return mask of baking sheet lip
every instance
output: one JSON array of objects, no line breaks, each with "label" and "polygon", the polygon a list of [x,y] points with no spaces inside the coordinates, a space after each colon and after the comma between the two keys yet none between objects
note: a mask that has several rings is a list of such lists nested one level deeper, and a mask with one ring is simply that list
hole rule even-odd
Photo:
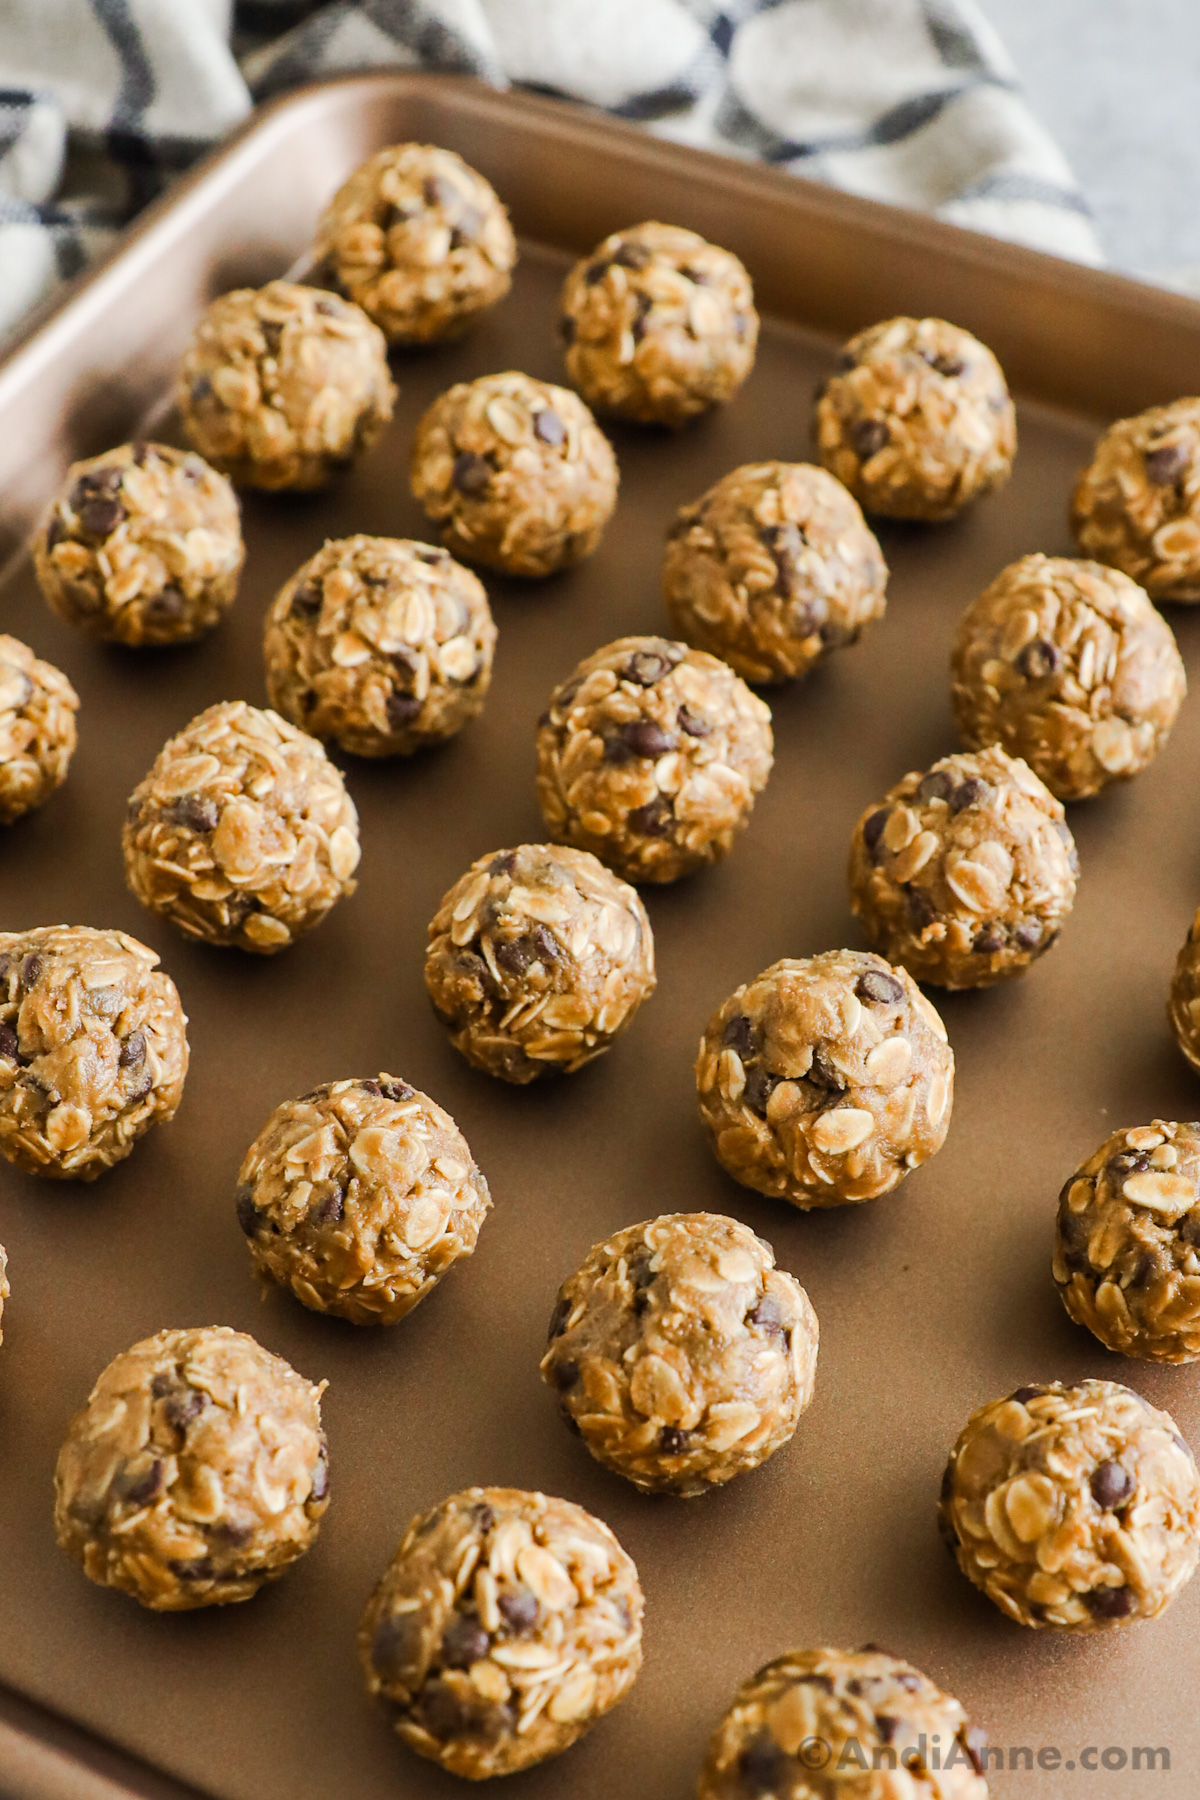
[{"label": "baking sheet lip", "polygon": [[0,1683],[0,1800],[10,1800],[4,1784],[4,1752],[6,1744],[34,1753],[35,1800],[121,1800],[216,1800],[210,1791],[183,1783],[117,1744],[7,1683]]}]

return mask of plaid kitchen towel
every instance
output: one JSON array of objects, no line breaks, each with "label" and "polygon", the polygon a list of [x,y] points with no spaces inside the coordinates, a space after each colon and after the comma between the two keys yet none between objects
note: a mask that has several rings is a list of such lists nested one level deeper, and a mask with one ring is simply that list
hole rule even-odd
[{"label": "plaid kitchen towel", "polygon": [[1092,263],[1101,260],[1092,225],[1062,154],[1028,110],[1003,47],[973,0],[236,0],[0,0],[0,341],[36,302],[110,243],[122,224],[174,174],[219,140],[263,97],[316,77],[387,66],[465,72],[498,86],[523,86],[598,107],[671,138],[774,164],[860,194],[926,210],[955,222]]}]

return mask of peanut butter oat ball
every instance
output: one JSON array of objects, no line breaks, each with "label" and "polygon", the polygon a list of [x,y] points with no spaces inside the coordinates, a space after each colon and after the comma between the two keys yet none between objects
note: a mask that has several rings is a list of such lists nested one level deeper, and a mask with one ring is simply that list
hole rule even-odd
[{"label": "peanut butter oat ball", "polygon": [[555,692],[539,726],[537,792],[544,818],[553,838],[592,852],[622,876],[634,882],[666,883],[697,871],[727,854],[737,832],[744,828],[774,762],[769,709],[726,664],[706,653],[657,636],[620,638],[586,658]]},{"label": "peanut butter oat ball", "polygon": [[568,390],[513,371],[455,385],[435,401],[418,424],[411,465],[413,495],[431,520],[441,526],[444,542],[453,553],[516,576],[542,577],[583,560],[595,550],[616,504],[619,477],[614,452],[582,400]]},{"label": "peanut butter oat ball", "polygon": [[607,1526],[570,1501],[508,1488],[473,1488],[460,1492],[414,1520],[368,1604],[359,1629],[359,1653],[369,1692],[385,1704],[397,1733],[410,1748],[459,1776],[476,1779],[515,1773],[563,1752],[625,1696],[640,1670],[643,1599],[635,1565]]},{"label": "peanut butter oat ball", "polygon": [[335,194],[318,224],[315,252],[341,290],[359,305],[394,344],[424,344],[458,337],[509,291],[517,249],[507,214],[489,183],[452,151],[414,142],[384,148],[359,167]]},{"label": "peanut butter oat ball", "polygon": [[909,1172],[940,1150],[950,1125],[955,1063],[941,1019],[907,972],[870,953],[841,950],[803,960],[783,959],[728,997],[704,1030],[695,1067],[701,1115],[719,1163],[740,1183],[808,1210],[876,1198],[894,1188]]},{"label": "peanut butter oat ball", "polygon": [[396,1322],[413,1309],[457,1260],[471,1255],[491,1203],[488,1186],[453,1118],[429,1098],[397,1078],[381,1073],[377,1079],[337,1081],[277,1107],[245,1156],[238,1174],[236,1212],[259,1276],[287,1288],[307,1307],[364,1325]]},{"label": "peanut butter oat ball", "polygon": [[907,774],[878,805],[868,808],[856,825],[850,860],[850,905],[871,942],[890,962],[902,964],[916,979],[953,989],[984,986],[1020,973],[1051,946],[1073,905],[1079,864],[1062,805],[1026,764],[995,744],[976,753],[942,758],[929,771]]},{"label": "peanut butter oat ball", "polygon": [[1097,563],[1033,554],[1008,566],[967,610],[959,624],[952,657],[952,701],[960,736],[971,750],[998,743],[1012,755],[1022,757],[1061,801],[1090,798],[1111,782],[1130,778],[1149,765],[1166,741],[1186,692],[1186,675],[1173,633],[1141,588],[1124,575]]},{"label": "peanut butter oat ball", "polygon": [[117,1356],[101,1374],[84,1408],[73,1417],[57,1463],[55,1523],[58,1544],[96,1584],[123,1590],[154,1611],[180,1611],[247,1600],[310,1548],[328,1502],[328,1462],[319,1404],[326,1383],[315,1386],[249,1336],[224,1327],[162,1331]]},{"label": "peanut butter oat ball", "polygon": [[910,1664],[870,1646],[854,1653],[828,1648],[792,1651],[774,1659],[743,1683],[711,1739],[698,1790],[699,1800],[969,1800],[986,1800],[988,1788],[982,1773],[985,1733],[969,1724],[961,1705]]},{"label": "peanut butter oat ball", "polygon": [[157,954],[121,931],[57,926],[0,934],[0,1155],[25,1172],[54,1178],[90,1181],[129,1155],[137,1139],[157,1123],[171,1120],[179,1106],[188,1065],[187,1022],[173,981],[159,970]]},{"label": "peanut butter oat ball", "polygon": [[478,859],[446,894],[430,926],[425,969],[426,985],[436,1013],[450,1031],[452,1042],[473,1066],[512,1083],[526,1084],[546,1074],[574,1072],[606,1051],[655,989],[654,943],[650,923],[638,894],[589,853],[556,845],[524,845]]},{"label": "peanut butter oat ball", "polygon": [[1112,1350],[1155,1363],[1180,1363],[1200,1359],[1200,1124],[1155,1120],[1150,1126],[1117,1131],[1069,1178],[1060,1195],[1054,1244],[1053,1275],[1067,1312]]},{"label": "peanut butter oat ball", "polygon": [[199,455],[161,444],[138,442],[71,466],[64,490],[51,509],[33,545],[36,575],[45,599],[56,614],[93,637],[134,647],[172,645],[194,641],[214,628],[234,601],[245,556],[238,502],[230,483]]},{"label": "peanut butter oat ball", "polygon": [[167,743],[129,801],[123,844],[127,882],[137,898],[192,939],[273,955],[319,924],[339,898],[353,893],[360,854],[357,813],[338,771],[315,739],[275,714],[236,700],[209,707]]},{"label": "peanut butter oat ball", "polygon": [[282,587],[267,615],[263,645],[270,703],[295,725],[323,740],[334,740],[352,754],[375,757],[409,753],[452,736],[481,710],[490,684],[496,631],[483,585],[444,550],[412,541],[360,535],[328,543]]},{"label": "peanut butter oat ball", "polygon": [[1085,554],[1117,568],[1139,583],[1155,601],[1194,601],[1200,598],[1200,398],[1184,398],[1115,423],[1098,444],[1092,461],[1079,478],[1071,506],[1071,522],[1078,544]]},{"label": "peanut butter oat ball", "polygon": [[185,430],[196,449],[238,485],[274,490],[309,491],[323,486],[376,441],[391,417],[396,391],[388,369],[384,335],[357,306],[333,294],[285,281],[275,281],[260,289],[239,289],[215,299],[197,327],[183,361],[177,394]]},{"label": "peanut butter oat ball", "polygon": [[43,805],[65,780],[77,741],[76,721],[79,699],[69,679],[55,666],[36,657],[31,649],[14,637],[0,633],[0,826],[9,824]]},{"label": "peanut butter oat ball", "polygon": [[645,1491],[696,1497],[756,1467],[789,1441],[813,1394],[818,1348],[818,1318],[796,1278],[776,1268],[773,1248],[734,1219],[707,1213],[666,1215],[632,1227],[596,1245],[559,1291],[541,1369],[544,1381],[558,1394],[561,1411],[598,1461]]},{"label": "peanut butter oat ball", "polygon": [[964,1574],[1008,1616],[1025,1626],[1083,1632],[1104,1631],[1158,1615],[1191,1576],[1200,1555],[1200,1483],[1192,1454],[1171,1417],[1120,1384],[1091,1378],[1073,1386],[1056,1383],[1026,1386],[980,1409],[969,1419],[953,1450],[943,1480],[938,1520],[942,1535]]},{"label": "peanut butter oat ball", "polygon": [[948,520],[977,496],[1004,486],[1016,452],[1015,413],[1000,366],[992,352],[968,332],[939,319],[898,317],[866,329],[848,340],[837,370],[818,397],[815,428],[821,461],[871,514],[930,521]]},{"label": "peanut butter oat ball", "polygon": [[811,465],[772,462],[736,468],[678,514],[669,535],[663,569],[664,598],[673,626],[690,644],[722,658],[749,682],[773,682],[801,675],[835,648],[855,642],[866,624],[884,615],[887,569],[878,544],[851,495],[831,475]]},{"label": "peanut butter oat ball", "polygon": [[1186,939],[1177,958],[1168,1004],[1168,1019],[1180,1049],[1193,1069],[1200,1074],[1200,910],[1192,922]]},{"label": "peanut butter oat ball", "polygon": [[638,421],[675,427],[732,398],[753,368],[759,323],[749,274],[737,257],[687,229],[648,221],[610,235],[569,273],[561,299],[561,326],[569,377],[593,407]]}]

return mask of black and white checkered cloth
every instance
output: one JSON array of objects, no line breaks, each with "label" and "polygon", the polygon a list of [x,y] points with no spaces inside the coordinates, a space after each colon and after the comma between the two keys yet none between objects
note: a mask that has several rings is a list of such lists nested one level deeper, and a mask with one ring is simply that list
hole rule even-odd
[{"label": "black and white checkered cloth", "polygon": [[668,137],[771,163],[860,194],[927,210],[964,225],[1094,263],[1100,259],[1095,234],[1067,165],[1051,137],[1029,113],[1003,47],[973,0],[236,0],[0,0],[0,341],[36,302],[110,243],[122,224],[175,173],[225,135],[261,98],[313,77],[388,66],[448,70],[567,97],[633,121]]}]

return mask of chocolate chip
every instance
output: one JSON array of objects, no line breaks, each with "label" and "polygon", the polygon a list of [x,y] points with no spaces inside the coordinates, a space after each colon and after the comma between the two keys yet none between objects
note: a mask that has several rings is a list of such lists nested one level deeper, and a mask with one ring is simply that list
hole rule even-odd
[{"label": "chocolate chip", "polygon": [[929,895],[925,890],[913,887],[906,890],[907,907],[913,927],[918,931],[922,931],[933,922],[937,915],[937,910]]},{"label": "chocolate chip", "polygon": [[454,459],[452,474],[452,484],[462,494],[469,497],[477,496],[486,490],[491,480],[492,468],[485,458],[472,452],[460,452]]},{"label": "chocolate chip", "polygon": [[170,1423],[177,1429],[181,1431],[202,1412],[206,1404],[206,1396],[197,1389],[184,1385],[167,1395],[164,1404],[164,1413]]},{"label": "chocolate chip", "polygon": [[829,1092],[841,1093],[846,1090],[847,1082],[845,1077],[832,1061],[825,1050],[819,1046],[814,1049],[811,1066],[803,1079]]},{"label": "chocolate chip", "polygon": [[621,726],[620,738],[635,757],[654,759],[675,748],[677,739],[651,719],[636,719]]},{"label": "chocolate chip", "polygon": [[904,999],[904,987],[897,977],[880,970],[869,969],[856,982],[855,993],[859,998],[874,1004],[897,1004]]},{"label": "chocolate chip", "polygon": [[214,1566],[211,1558],[206,1555],[194,1559],[170,1560],[170,1566],[180,1580],[186,1582],[199,1582],[212,1579],[214,1575]]},{"label": "chocolate chip", "polygon": [[138,1067],[144,1062],[146,1054],[146,1042],[144,1032],[140,1029],[135,1029],[122,1043],[118,1061],[120,1067],[130,1068]]},{"label": "chocolate chip", "polygon": [[120,501],[111,497],[95,497],[80,508],[79,517],[84,530],[95,536],[106,537],[126,518],[126,509]]},{"label": "chocolate chip", "polygon": [[462,204],[464,196],[458,186],[443,175],[433,175],[425,179],[423,186],[423,197],[428,207],[440,206],[447,210],[454,210]]},{"label": "chocolate chip", "polygon": [[1043,1396],[1048,1390],[1041,1386],[1035,1385],[1026,1385],[1014,1390],[1009,1397],[1011,1400],[1023,1405],[1036,1398]]},{"label": "chocolate chip", "polygon": [[8,952],[0,954],[0,981],[5,981],[10,972],[16,965],[16,958]]},{"label": "chocolate chip", "polygon": [[186,598],[181,588],[176,583],[168,582],[152,597],[145,604],[144,611],[151,619],[174,620],[182,616],[186,608]]},{"label": "chocolate chip", "polygon": [[123,469],[114,465],[102,465],[83,474],[76,482],[71,493],[71,503],[77,511],[91,499],[98,497],[110,497],[120,490],[123,478]]},{"label": "chocolate chip", "polygon": [[855,352],[849,349],[843,349],[838,355],[836,367],[840,372],[848,372],[858,366],[857,356]]},{"label": "chocolate chip", "polygon": [[214,800],[200,795],[186,795],[163,808],[161,816],[165,823],[182,827],[198,833],[206,833],[215,829],[219,819],[219,810]]},{"label": "chocolate chip", "polygon": [[654,305],[652,297],[644,293],[637,294],[635,314],[630,327],[631,335],[635,343],[643,340],[649,328],[649,321]]},{"label": "chocolate chip", "polygon": [[556,1301],[549,1324],[547,1336],[551,1341],[563,1334],[573,1307],[573,1303],[568,1295],[560,1295]]},{"label": "chocolate chip", "polygon": [[307,1216],[309,1222],[318,1227],[342,1222],[345,1215],[345,1195],[339,1187],[335,1186],[314,1205],[310,1207]]},{"label": "chocolate chip", "polygon": [[319,582],[313,578],[301,584],[293,595],[289,610],[292,615],[311,617],[321,612],[323,602],[323,593]]},{"label": "chocolate chip", "polygon": [[814,1671],[801,1674],[796,1678],[799,1682],[817,1687],[826,1693],[832,1694],[834,1690],[834,1684],[832,1678],[823,1673]]},{"label": "chocolate chip", "polygon": [[780,1082],[782,1077],[769,1071],[761,1064],[756,1064],[747,1072],[745,1085],[742,1098],[747,1107],[761,1117],[765,1117],[767,1106],[771,1095]]},{"label": "chocolate chip", "polygon": [[559,321],[559,333],[564,343],[569,346],[574,342],[576,331],[575,319],[568,315],[563,315]]},{"label": "chocolate chip", "polygon": [[474,1503],[472,1510],[472,1516],[479,1532],[486,1535],[493,1529],[496,1521],[495,1513],[492,1507],[486,1502]]},{"label": "chocolate chip", "polygon": [[871,813],[864,821],[862,831],[865,847],[874,861],[878,862],[883,852],[879,842],[890,815],[890,809],[882,808]]},{"label": "chocolate chip", "polygon": [[773,1296],[764,1294],[745,1316],[745,1324],[760,1328],[768,1337],[784,1337],[787,1333],[778,1303]]},{"label": "chocolate chip", "polygon": [[1039,680],[1055,673],[1062,664],[1062,654],[1056,645],[1044,639],[1034,639],[1023,647],[1015,659],[1014,665],[1022,676],[1030,680]]},{"label": "chocolate chip", "polygon": [[492,947],[497,964],[511,974],[518,976],[523,975],[535,959],[534,947],[529,937],[523,935],[514,939],[501,941]]},{"label": "chocolate chip", "polygon": [[934,769],[923,776],[917,788],[915,797],[918,802],[925,804],[939,800],[948,801],[956,785],[954,777],[945,770]]},{"label": "chocolate chip", "polygon": [[409,1084],[386,1075],[382,1075],[377,1079],[362,1080],[358,1084],[360,1089],[377,1097],[382,1097],[394,1101],[402,1101],[411,1098],[415,1091]]},{"label": "chocolate chip", "polygon": [[936,372],[947,378],[958,378],[965,372],[966,366],[964,360],[960,357],[943,353],[925,354],[925,359]]},{"label": "chocolate chip", "polygon": [[877,419],[865,418],[855,422],[850,431],[851,444],[858,457],[863,461],[871,460],[889,441],[890,432],[886,423]]},{"label": "chocolate chip", "polygon": [[19,1062],[19,1041],[15,1029],[7,1023],[0,1023],[0,1058],[14,1062]]},{"label": "chocolate chip", "polygon": [[48,551],[52,549],[67,536],[67,530],[60,513],[56,510],[51,516],[46,528],[45,545]]},{"label": "chocolate chip", "polygon": [[755,1032],[749,1016],[739,1013],[732,1016],[725,1025],[722,1036],[722,1046],[732,1048],[743,1060],[753,1054],[755,1043]]},{"label": "chocolate chip", "polygon": [[189,392],[190,403],[197,404],[214,397],[214,391],[211,380],[207,375],[201,375],[192,381]]},{"label": "chocolate chip", "polygon": [[991,794],[991,789],[988,783],[977,777],[969,777],[954,787],[948,797],[948,805],[951,812],[956,814],[974,805],[983,803]]},{"label": "chocolate chip", "polygon": [[444,1665],[451,1668],[467,1668],[487,1655],[491,1639],[476,1617],[468,1615],[457,1615],[451,1621],[442,1637],[441,1655]]},{"label": "chocolate chip", "polygon": [[259,324],[261,332],[265,342],[267,353],[273,358],[277,357],[281,348],[284,332],[284,325],[282,321],[274,320],[260,320]]},{"label": "chocolate chip", "polygon": [[664,652],[647,650],[634,652],[619,672],[619,677],[644,687],[652,686],[669,673],[679,659]]},{"label": "chocolate chip", "polygon": [[1144,452],[1144,465],[1148,479],[1154,484],[1160,486],[1170,486],[1185,472],[1191,460],[1188,446],[1184,442],[1174,441],[1150,447]]},{"label": "chocolate chip", "polygon": [[875,1719],[876,1731],[882,1743],[890,1745],[894,1738],[901,1722],[895,1717],[885,1714],[876,1714]]},{"label": "chocolate chip", "polygon": [[742,1750],[738,1759],[738,1775],[751,1794],[768,1795],[782,1788],[783,1783],[790,1780],[793,1770],[793,1764],[768,1733],[763,1732]]},{"label": "chocolate chip", "polygon": [[377,1674],[384,1680],[401,1678],[417,1660],[420,1651],[422,1631],[420,1617],[414,1613],[385,1615],[376,1626],[371,1643],[371,1662]]},{"label": "chocolate chip", "polygon": [[461,210],[451,232],[450,246],[452,250],[464,248],[476,241],[484,222],[484,216],[480,209],[471,205],[466,205]]},{"label": "chocolate chip", "polygon": [[555,1385],[559,1391],[567,1391],[578,1383],[580,1372],[578,1362],[571,1359],[563,1359],[553,1363],[552,1370]]},{"label": "chocolate chip", "polygon": [[1033,920],[1022,921],[1012,932],[1013,939],[1018,946],[1024,949],[1032,949],[1041,944],[1043,937],[1043,928],[1040,922]]},{"label": "chocolate chip", "polygon": [[678,1455],[686,1453],[691,1441],[691,1432],[672,1426],[664,1426],[659,1432],[658,1447],[667,1455]]},{"label": "chocolate chip", "polygon": [[449,1684],[436,1679],[426,1683],[419,1698],[419,1709],[422,1724],[432,1737],[445,1740],[459,1736],[469,1728],[471,1721],[471,1711]]},{"label": "chocolate chip", "polygon": [[994,954],[1003,948],[1006,940],[1002,927],[997,922],[989,922],[980,928],[973,939],[972,950],[979,954]]},{"label": "chocolate chip", "polygon": [[652,1253],[644,1248],[627,1263],[627,1273],[635,1295],[635,1311],[640,1314],[644,1312],[649,1303],[648,1292],[655,1279],[655,1272],[652,1266]]},{"label": "chocolate chip", "polygon": [[1177,1228],[1182,1241],[1194,1247],[1200,1246],[1200,1210],[1192,1209],[1180,1222]]},{"label": "chocolate chip", "polygon": [[43,959],[37,953],[31,953],[24,958],[21,967],[19,984],[21,991],[28,993],[38,981],[43,973],[44,965]]},{"label": "chocolate chip", "polygon": [[534,435],[542,442],[550,446],[559,446],[565,441],[566,429],[559,415],[551,408],[545,407],[534,415],[533,424]]},{"label": "chocolate chip", "polygon": [[422,701],[412,694],[394,688],[389,694],[385,703],[385,711],[390,731],[394,733],[402,731],[422,710]]},{"label": "chocolate chip", "polygon": [[631,811],[628,815],[628,826],[636,833],[655,838],[669,835],[674,821],[673,809],[667,797],[660,794],[646,804]]},{"label": "chocolate chip", "polygon": [[611,260],[618,265],[636,270],[644,269],[653,259],[653,251],[647,246],[635,241],[622,241]]},{"label": "chocolate chip", "polygon": [[608,259],[602,259],[592,262],[584,271],[584,280],[586,285],[591,286],[596,285],[603,280],[612,264]]},{"label": "chocolate chip", "polygon": [[133,1470],[127,1470],[119,1480],[119,1490],[125,1499],[135,1506],[143,1506],[149,1503],[161,1490],[163,1474],[163,1462],[155,1458],[148,1466],[143,1465]]},{"label": "chocolate chip", "polygon": [[238,1224],[247,1237],[255,1236],[261,1220],[259,1212],[254,1202],[254,1189],[248,1185],[242,1185],[236,1191],[235,1208]]},{"label": "chocolate chip", "polygon": [[538,1601],[528,1588],[520,1587],[515,1592],[502,1594],[497,1601],[498,1610],[511,1630],[518,1633],[529,1630],[536,1624],[540,1611]]},{"label": "chocolate chip", "polygon": [[684,733],[695,738],[703,738],[711,733],[711,724],[689,708],[686,704],[681,704],[677,714],[677,724]]},{"label": "chocolate chip", "polygon": [[314,310],[320,315],[337,318],[345,318],[350,316],[347,304],[339,298],[330,294],[322,294],[315,303]]},{"label": "chocolate chip", "polygon": [[1130,1586],[1095,1588],[1081,1597],[1094,1617],[1104,1619],[1116,1619],[1129,1616],[1136,1609],[1136,1598]]},{"label": "chocolate chip", "polygon": [[511,850],[496,854],[488,865],[488,874],[493,877],[512,873],[516,865],[516,851]]},{"label": "chocolate chip", "polygon": [[1123,1504],[1132,1496],[1136,1486],[1135,1479],[1119,1461],[1108,1458],[1097,1465],[1090,1478],[1089,1484],[1092,1495],[1098,1506],[1106,1510],[1114,1510]]}]

